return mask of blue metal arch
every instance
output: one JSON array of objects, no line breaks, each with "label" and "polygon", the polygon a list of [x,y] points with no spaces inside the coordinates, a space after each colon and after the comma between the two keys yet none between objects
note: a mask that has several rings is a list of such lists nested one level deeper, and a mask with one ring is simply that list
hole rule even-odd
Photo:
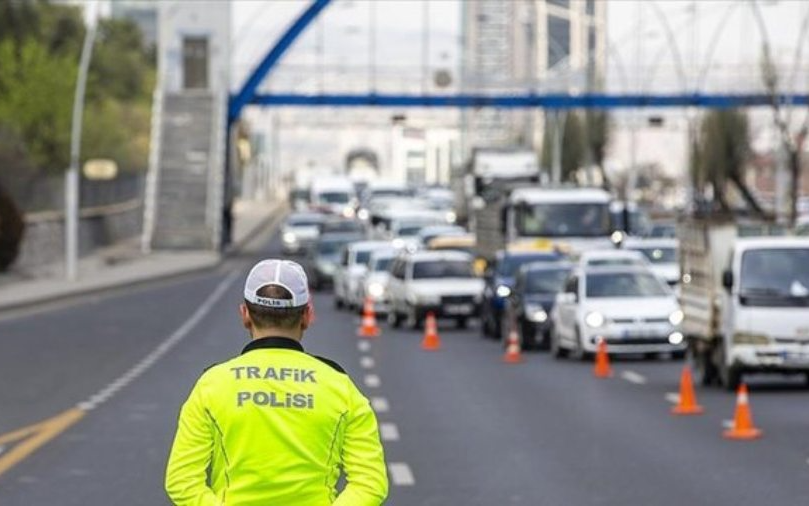
[{"label": "blue metal arch", "polygon": [[809,94],[783,94],[776,97],[761,93],[741,94],[686,93],[678,94],[613,94],[593,93],[577,95],[552,93],[548,94],[527,93],[504,95],[466,94],[438,95],[379,94],[373,92],[366,94],[331,94],[311,95],[290,93],[258,94],[257,90],[262,82],[304,30],[330,4],[331,0],[313,0],[306,10],[295,20],[253,71],[239,91],[230,97],[227,123],[231,124],[238,119],[244,107],[250,104],[273,107],[288,106],[320,107],[325,106],[352,107],[426,107],[479,108],[483,107],[506,108],[540,108],[555,109],[588,108],[602,109],[648,107],[688,107],[717,108],[767,106],[776,102],[783,105],[809,105]]},{"label": "blue metal arch", "polygon": [[285,53],[315,18],[330,4],[331,0],[314,0],[304,12],[289,26],[285,32],[250,75],[238,93],[230,97],[228,114],[229,122],[235,121],[240,115],[243,108],[250,103],[254,103],[256,91],[261,83]]},{"label": "blue metal arch", "polygon": [[[282,93],[267,95],[255,95],[251,103],[263,106],[301,106],[318,107],[323,106],[346,107],[426,107],[479,108],[484,107],[507,108],[536,108],[559,109],[586,108],[602,109],[648,107],[686,107],[719,108],[767,106],[773,104],[773,97],[767,94],[713,94],[707,93],[663,94],[648,95],[642,94],[601,94],[597,93],[576,95],[564,94],[544,94],[494,95],[472,94],[438,95],[376,94],[333,94],[313,95]],[[782,105],[809,105],[809,94],[776,95],[775,101]]]}]

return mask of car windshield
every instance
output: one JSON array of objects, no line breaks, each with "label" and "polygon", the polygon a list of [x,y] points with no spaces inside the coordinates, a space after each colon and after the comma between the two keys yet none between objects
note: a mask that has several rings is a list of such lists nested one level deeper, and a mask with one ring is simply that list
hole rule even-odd
[{"label": "car windshield", "polygon": [[809,263],[809,249],[787,248],[780,249],[765,249],[751,250],[743,253],[742,258],[740,286],[739,290],[742,304],[750,306],[809,306],[809,271],[807,267]]},{"label": "car windshield", "polygon": [[343,192],[324,192],[318,194],[318,199],[323,202],[331,204],[343,204],[348,203],[350,199],[350,194]]},{"label": "car windshield", "polygon": [[632,248],[635,250],[641,252],[652,264],[664,264],[675,263],[678,261],[676,248],[672,247],[667,247],[647,248]]},{"label": "car windshield", "polygon": [[308,227],[317,226],[321,224],[323,220],[321,218],[314,216],[293,216],[288,219],[287,224],[292,227]]},{"label": "car windshield", "polygon": [[318,242],[317,247],[317,251],[319,255],[334,255],[338,253],[343,247],[351,241],[350,239],[344,239],[331,239],[323,241]]},{"label": "car windshield", "polygon": [[362,231],[363,227],[361,223],[347,220],[343,221],[327,222],[323,224],[322,228],[324,232],[357,232]]},{"label": "car windshield", "polygon": [[397,235],[404,237],[410,237],[417,236],[424,227],[424,225],[418,224],[406,224],[399,227],[397,231]]},{"label": "car windshield", "polygon": [[649,219],[646,213],[640,210],[629,210],[629,228],[625,228],[624,211],[619,209],[611,212],[611,218],[613,221],[613,228],[619,230],[624,230],[633,235],[647,235],[651,227]]},{"label": "car windshield", "polygon": [[642,265],[643,263],[640,259],[624,257],[606,257],[604,258],[591,258],[586,261],[587,266],[593,267],[616,266],[625,266]]},{"label": "car windshield", "polygon": [[611,233],[609,212],[607,204],[587,203],[553,203],[549,204],[535,204],[518,207],[516,217],[516,226],[520,234],[524,236],[570,237],[590,237],[607,236]]},{"label": "car windshield", "polygon": [[525,292],[531,294],[553,294],[561,291],[570,272],[568,268],[561,268],[559,269],[553,269],[531,270],[526,273],[525,284]]},{"label": "car windshield", "polygon": [[655,224],[652,225],[648,235],[649,237],[658,238],[676,238],[676,226],[673,224]]},{"label": "car windshield", "polygon": [[474,275],[471,263],[466,261],[435,260],[437,261],[422,261],[414,263],[413,272],[413,279],[457,278],[472,278]]},{"label": "car windshield", "polygon": [[554,261],[559,260],[559,256],[554,254],[547,254],[543,255],[507,255],[498,260],[496,271],[498,276],[505,277],[513,277],[520,267],[528,263],[532,263],[545,260],[548,261]]},{"label": "car windshield", "polygon": [[394,257],[384,257],[382,258],[377,258],[373,265],[373,270],[376,272],[382,272],[387,271]]},{"label": "car windshield", "polygon": [[290,196],[292,201],[301,200],[308,201],[309,199],[309,191],[307,190],[293,190]]},{"label": "car windshield", "polygon": [[355,264],[360,265],[368,265],[372,253],[369,249],[368,251],[357,251],[355,259]]},{"label": "car windshield", "polygon": [[614,273],[591,273],[586,276],[586,294],[588,298],[609,298],[632,297],[656,297],[670,295],[670,291],[657,277],[650,273],[632,272],[616,272]]}]

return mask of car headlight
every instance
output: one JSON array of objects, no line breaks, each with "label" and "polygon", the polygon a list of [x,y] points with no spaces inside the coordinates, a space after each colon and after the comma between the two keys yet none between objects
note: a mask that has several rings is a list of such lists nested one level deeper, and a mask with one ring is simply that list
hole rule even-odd
[{"label": "car headlight", "polygon": [[770,343],[769,337],[763,334],[755,334],[740,332],[733,334],[733,343],[739,345],[766,345]]},{"label": "car headlight", "polygon": [[511,294],[511,290],[508,286],[504,285],[499,285],[496,289],[496,295],[499,297],[503,298],[507,297]]},{"label": "car headlight", "polygon": [[399,249],[404,247],[405,246],[405,242],[403,239],[399,238],[395,238],[392,242],[392,246],[395,248]]},{"label": "car headlight", "polygon": [[370,216],[368,210],[364,209],[362,209],[356,214],[359,219],[364,221],[369,219]]},{"label": "car headlight", "polygon": [[525,312],[526,316],[530,321],[538,323],[545,323],[548,319],[548,315],[542,306],[526,305]]},{"label": "car headlight", "polygon": [[355,210],[351,207],[347,207],[342,210],[342,216],[346,218],[353,218],[355,214]]},{"label": "car headlight", "polygon": [[318,266],[320,270],[327,274],[333,274],[336,269],[336,265],[332,263],[328,262],[320,262],[319,261]]},{"label": "car headlight", "polygon": [[297,239],[296,235],[292,232],[285,232],[283,235],[283,241],[288,244],[291,244],[297,242]]},{"label": "car headlight", "polygon": [[367,286],[367,291],[369,295],[375,298],[381,298],[385,292],[385,288],[383,284],[379,283],[372,283]]},{"label": "car headlight", "polygon": [[678,345],[682,343],[684,339],[684,335],[680,332],[673,332],[668,336],[668,340],[670,344],[674,345]]},{"label": "car headlight", "polygon": [[446,221],[449,223],[456,223],[457,219],[457,215],[454,211],[450,211],[446,213]]},{"label": "car headlight", "polygon": [[676,326],[682,323],[684,319],[684,315],[683,311],[678,309],[673,312],[669,315],[668,319],[671,324],[672,325]]},{"label": "car headlight", "polygon": [[604,317],[601,313],[597,312],[591,312],[585,316],[585,322],[589,327],[594,328],[598,328],[604,325],[605,321]]}]

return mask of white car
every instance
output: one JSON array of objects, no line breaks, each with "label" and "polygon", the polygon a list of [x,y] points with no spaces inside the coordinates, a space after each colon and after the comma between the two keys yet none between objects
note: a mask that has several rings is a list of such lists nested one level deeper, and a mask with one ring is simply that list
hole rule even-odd
[{"label": "white car", "polygon": [[649,267],[650,264],[646,257],[640,252],[623,249],[603,249],[599,250],[590,250],[582,252],[578,257],[578,266],[583,269],[594,267],[617,266],[628,266]]},{"label": "white car", "polygon": [[421,247],[421,243],[419,239],[419,234],[422,229],[443,223],[441,215],[432,211],[403,211],[395,213],[390,221],[387,236],[392,242],[394,247],[414,249]]},{"label": "white car", "polygon": [[453,251],[418,251],[403,254],[396,258],[392,264],[388,290],[390,302],[387,321],[396,328],[406,321],[411,328],[419,328],[430,311],[437,317],[451,318],[455,320],[459,328],[465,327],[469,319],[478,315],[484,286],[483,280],[474,273],[473,264],[474,258],[468,253]]},{"label": "white car", "polygon": [[678,257],[679,242],[675,239],[638,239],[630,238],[623,246],[628,250],[637,251],[643,254],[650,263],[651,270],[665,281],[671,286],[678,285],[680,278],[680,269]]},{"label": "white car", "polygon": [[343,251],[339,262],[333,276],[334,288],[334,304],[337,309],[344,307],[353,308],[361,305],[361,301],[357,300],[356,295],[359,291],[359,287],[366,272],[372,252],[377,249],[389,247],[389,243],[384,241],[359,241],[348,244]]},{"label": "white car", "polygon": [[316,241],[320,234],[320,226],[325,219],[324,215],[317,213],[312,213],[303,212],[299,213],[294,213],[289,216],[282,227],[281,233],[282,243],[282,249],[285,254],[294,254],[302,252],[312,245]]},{"label": "white car", "polygon": [[437,237],[456,236],[462,236],[468,234],[465,228],[455,225],[431,225],[425,227],[420,230],[417,237],[420,243],[425,248],[431,240]]},{"label": "white car", "polygon": [[660,353],[671,353],[678,358],[685,355],[686,343],[680,328],[684,315],[672,290],[652,272],[648,268],[631,266],[609,266],[574,270],[566,282],[564,291],[557,295],[552,313],[551,350],[555,357],[570,355],[580,359],[587,358],[596,352],[599,340],[604,339],[611,354],[638,353],[653,355]]},{"label": "white car", "polygon": [[360,301],[364,301],[366,297],[370,298],[374,306],[374,309],[377,314],[386,314],[388,311],[388,290],[390,278],[390,267],[393,261],[399,255],[399,250],[392,248],[386,248],[375,250],[371,253],[371,257],[368,264],[368,268],[359,286],[359,291],[356,295],[356,299]]}]

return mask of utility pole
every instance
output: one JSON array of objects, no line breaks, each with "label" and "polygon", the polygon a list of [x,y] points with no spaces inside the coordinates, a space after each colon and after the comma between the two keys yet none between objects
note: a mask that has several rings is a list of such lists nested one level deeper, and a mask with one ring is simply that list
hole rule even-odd
[{"label": "utility pole", "polygon": [[83,114],[87,76],[96,32],[96,21],[98,10],[97,4],[94,13],[88,24],[81,55],[77,78],[72,115],[70,158],[70,164],[65,181],[65,253],[66,275],[68,280],[73,281],[78,278],[78,259],[79,239],[78,234],[79,230],[80,185],[79,164]]}]

